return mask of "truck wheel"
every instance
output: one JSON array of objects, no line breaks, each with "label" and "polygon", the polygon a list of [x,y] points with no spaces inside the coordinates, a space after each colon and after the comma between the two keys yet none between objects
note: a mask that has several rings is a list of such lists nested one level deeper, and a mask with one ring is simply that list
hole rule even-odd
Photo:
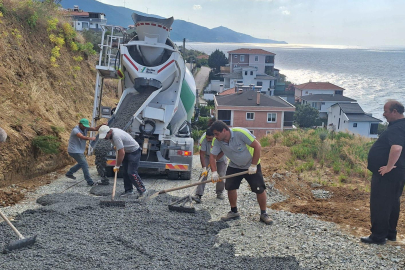
[{"label": "truck wheel", "polygon": [[109,166],[108,165],[105,169],[106,175],[106,177],[114,177],[113,167]]},{"label": "truck wheel", "polygon": [[177,180],[179,176],[179,173],[176,171],[169,171],[167,174],[169,180]]},{"label": "truck wheel", "polygon": [[[115,173],[113,171],[113,167],[111,166],[107,166],[106,169],[106,177],[113,177],[111,178],[115,177]],[[123,178],[123,174],[122,170],[119,170],[117,176],[117,178]]]},{"label": "truck wheel", "polygon": [[186,172],[181,172],[180,175],[180,179],[183,180],[190,180],[191,178],[191,171],[184,171]]}]

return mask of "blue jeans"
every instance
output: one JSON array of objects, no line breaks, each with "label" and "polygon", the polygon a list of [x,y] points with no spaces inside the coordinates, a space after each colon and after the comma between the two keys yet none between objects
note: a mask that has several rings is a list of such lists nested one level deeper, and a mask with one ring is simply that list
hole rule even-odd
[{"label": "blue jeans", "polygon": [[131,191],[133,190],[133,186],[135,186],[138,192],[142,193],[146,191],[146,189],[138,173],[138,169],[141,156],[141,150],[139,147],[139,149],[131,153],[125,153],[125,155],[122,163],[123,175],[124,185],[125,191]]},{"label": "blue jeans", "polygon": [[65,174],[70,175],[72,175],[80,169],[82,169],[84,176],[85,180],[89,183],[92,183],[93,181],[90,176],[88,164],[84,154],[78,153],[69,153],[70,156],[76,160],[78,164],[77,164],[70,168],[68,172]]}]

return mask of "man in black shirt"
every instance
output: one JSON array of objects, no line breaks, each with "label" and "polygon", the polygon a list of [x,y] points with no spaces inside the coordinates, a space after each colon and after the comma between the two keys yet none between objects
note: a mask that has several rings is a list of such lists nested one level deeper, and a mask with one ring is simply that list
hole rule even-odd
[{"label": "man in black shirt", "polygon": [[361,241],[365,243],[374,244],[385,244],[386,240],[396,241],[397,229],[396,231],[400,210],[400,200],[405,182],[405,151],[402,150],[405,145],[405,128],[404,107],[399,101],[391,100],[384,105],[384,116],[389,123],[387,130],[382,133],[370,149],[368,157],[368,169],[373,173],[371,183],[370,203],[371,227],[371,235],[368,237],[362,237]]}]

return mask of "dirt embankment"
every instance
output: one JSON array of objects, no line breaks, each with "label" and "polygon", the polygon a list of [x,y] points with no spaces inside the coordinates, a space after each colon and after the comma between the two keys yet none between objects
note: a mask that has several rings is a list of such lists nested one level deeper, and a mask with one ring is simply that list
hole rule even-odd
[{"label": "dirt embankment", "polygon": [[[2,2],[0,21],[0,32],[2,36],[0,43],[0,126],[8,133],[7,141],[0,145],[0,186],[6,193],[0,192],[0,205],[5,205],[19,199],[22,195],[15,185],[21,185],[30,179],[62,168],[73,161],[66,152],[67,144],[71,130],[83,116],[91,120],[96,72],[95,67],[97,56],[88,57],[82,52],[71,50],[67,44],[60,47],[60,54],[55,63],[58,67],[51,65],[52,50],[55,46],[50,39],[50,33],[45,25],[39,25],[39,18],[36,27],[30,27],[25,20],[15,14],[21,6],[17,1],[8,1]],[[58,154],[45,154],[33,145],[33,140],[41,136],[55,136],[60,144]],[[114,89],[107,87],[106,92],[114,99]],[[55,31],[62,31],[62,17]],[[84,39],[77,35],[76,40],[83,43]],[[7,201],[6,197],[12,197],[11,201]],[[14,185],[5,190],[4,187]],[[112,100],[110,105],[117,101]]]},{"label": "dirt embankment", "polygon": [[[297,173],[289,168],[288,163],[291,157],[290,148],[283,146],[275,146],[262,148],[262,158],[263,173],[269,183],[281,192],[289,197],[287,200],[272,205],[271,208],[277,210],[283,210],[295,213],[301,213],[310,215],[325,221],[329,221],[339,224],[344,229],[357,236],[365,236],[369,234],[370,225],[369,196],[370,182],[364,179],[358,178],[351,179],[350,183],[338,183],[337,176],[328,168],[322,168],[318,163],[313,170],[302,173]],[[400,218],[398,224],[398,228],[405,228],[405,203],[402,199]],[[322,192],[328,195],[324,199],[313,195],[317,192]],[[399,238],[404,239],[403,232],[399,231]],[[402,245],[402,241],[397,243]]]}]

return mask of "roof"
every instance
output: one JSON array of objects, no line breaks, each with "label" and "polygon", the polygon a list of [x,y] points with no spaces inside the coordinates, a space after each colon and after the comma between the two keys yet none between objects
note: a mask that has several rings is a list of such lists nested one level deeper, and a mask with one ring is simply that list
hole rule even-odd
[{"label": "roof", "polygon": [[73,11],[69,11],[65,13],[67,14],[66,15],[70,16],[85,17],[89,17],[89,12],[83,12]]},{"label": "roof", "polygon": [[302,96],[301,99],[308,101],[337,101],[335,102],[341,101],[356,102],[356,100],[340,95],[336,95],[320,94],[313,94],[315,95],[310,95]]},{"label": "roof", "polygon": [[219,95],[224,95],[235,94],[235,88],[231,88],[229,89],[228,89],[220,93]]},{"label": "roof", "polygon": [[249,106],[272,107],[294,108],[294,106],[279,97],[275,96],[271,96],[260,94],[260,105],[257,105],[257,92],[253,90],[247,90],[240,93],[236,93],[228,95],[220,95],[213,97],[216,99],[218,106],[242,106],[244,107]]},{"label": "roof", "polygon": [[196,57],[198,58],[196,59],[209,59],[209,55],[200,55]]},{"label": "roof", "polygon": [[271,55],[275,55],[274,53],[266,51],[262,49],[257,49],[241,48],[242,49],[237,49],[232,51],[228,51],[229,54],[256,54]]},{"label": "roof", "polygon": [[328,82],[310,82],[302,84],[298,85],[295,85],[295,88],[302,90],[345,90],[345,89],[335,85]]},{"label": "roof", "polygon": [[256,78],[254,79],[267,80],[275,80],[276,78],[272,76],[268,75],[256,75]]},{"label": "roof", "polygon": [[227,74],[223,75],[224,78],[235,79],[243,79],[242,72],[240,71],[238,72],[234,72]]},{"label": "roof", "polygon": [[340,106],[340,107],[345,114],[364,114],[364,112],[358,103],[337,103],[331,106]]},{"label": "roof", "polygon": [[349,121],[354,122],[382,122],[381,120],[366,114],[346,114],[349,119]]}]

